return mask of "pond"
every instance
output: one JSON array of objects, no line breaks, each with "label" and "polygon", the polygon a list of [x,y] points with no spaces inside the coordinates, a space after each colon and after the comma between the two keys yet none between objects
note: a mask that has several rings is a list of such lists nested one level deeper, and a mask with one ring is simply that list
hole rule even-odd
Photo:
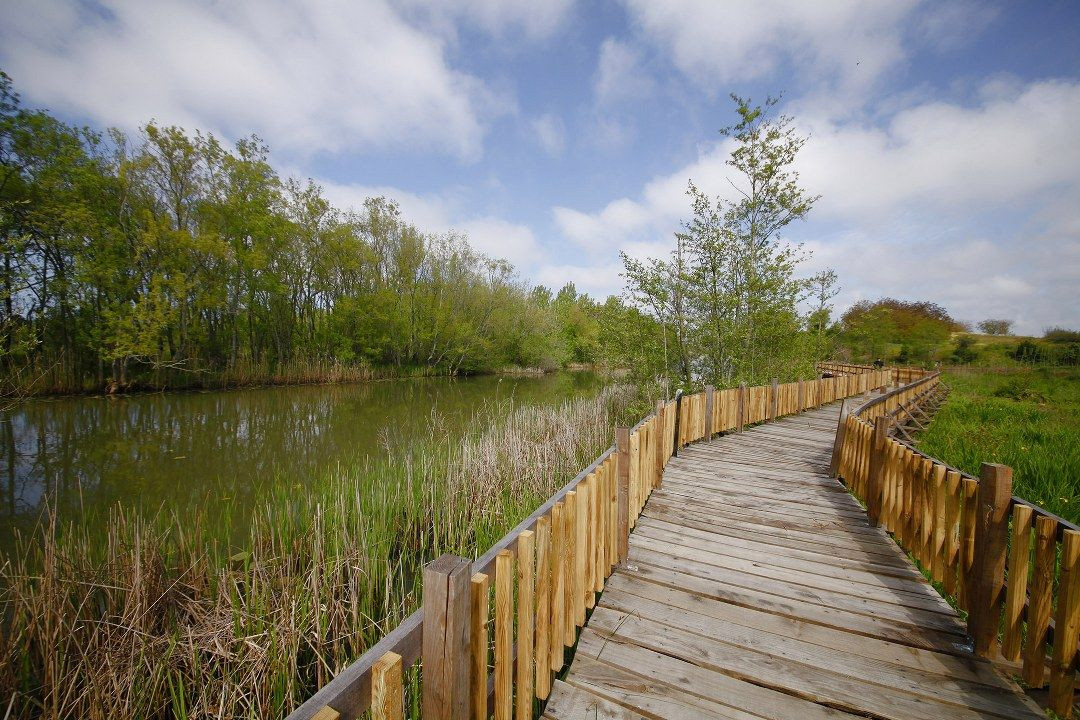
[{"label": "pond", "polygon": [[169,393],[111,397],[81,397],[32,400],[0,414],[0,471],[4,480],[0,500],[0,550],[11,550],[15,532],[32,532],[46,509],[54,509],[61,520],[103,519],[114,504],[150,513],[188,514],[199,508],[228,508],[234,530],[270,485],[283,482],[301,492],[305,483],[342,465],[404,449],[434,433],[451,435],[484,417],[483,408],[511,399],[518,404],[548,404],[599,391],[603,383],[598,375],[582,372],[531,376],[489,376],[470,378],[432,378],[359,384],[286,386],[197,393]]}]

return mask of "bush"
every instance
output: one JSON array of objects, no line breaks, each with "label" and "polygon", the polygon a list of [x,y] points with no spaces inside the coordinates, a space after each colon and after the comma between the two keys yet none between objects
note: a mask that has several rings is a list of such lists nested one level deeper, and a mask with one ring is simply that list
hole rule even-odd
[{"label": "bush", "polygon": [[1043,338],[1048,341],[1055,343],[1080,343],[1080,331],[1066,329],[1059,327],[1056,327],[1045,330]]},{"label": "bush", "polygon": [[1010,357],[1021,362],[1037,363],[1045,361],[1045,353],[1041,347],[1031,340],[1024,340],[1017,344],[1016,348],[1010,353]]},{"label": "bush", "polygon": [[979,355],[978,351],[974,347],[974,339],[968,336],[961,336],[957,338],[956,347],[953,352],[952,358],[954,363],[961,364],[969,364],[975,361]]}]

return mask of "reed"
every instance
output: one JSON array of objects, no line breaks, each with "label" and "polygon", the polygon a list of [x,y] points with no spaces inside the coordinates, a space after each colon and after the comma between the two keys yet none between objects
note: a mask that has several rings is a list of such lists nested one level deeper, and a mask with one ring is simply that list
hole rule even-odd
[{"label": "reed", "polygon": [[49,519],[33,537],[22,538],[0,569],[2,624],[0,631],[0,691],[13,717],[72,718],[282,717],[418,606],[422,564],[447,551],[467,556],[479,554],[603,450],[633,397],[627,389],[609,388],[593,397],[575,399],[558,406],[516,406],[509,399],[482,409],[473,430],[458,438],[440,437],[437,430],[410,450],[341,468],[300,488],[276,488],[266,497],[239,547],[219,539],[231,533],[205,527],[200,516],[146,518],[119,507],[111,509],[105,534]]}]

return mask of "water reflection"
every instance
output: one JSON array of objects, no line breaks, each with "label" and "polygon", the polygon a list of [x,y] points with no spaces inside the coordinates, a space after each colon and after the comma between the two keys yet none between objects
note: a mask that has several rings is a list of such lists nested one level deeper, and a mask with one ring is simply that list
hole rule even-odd
[{"label": "water reflection", "polygon": [[203,503],[226,502],[233,508],[247,508],[269,482],[285,482],[302,489],[306,480],[338,464],[400,447],[429,432],[436,418],[443,431],[452,432],[468,423],[482,403],[512,397],[523,403],[555,401],[599,389],[600,379],[589,373],[565,373],[540,377],[488,377],[464,379],[428,379],[362,384],[263,388],[221,392],[146,395],[121,398],[91,397],[32,401],[0,415],[4,483],[0,529],[0,547],[10,545],[13,527],[32,527],[47,502],[65,519],[120,503],[145,510],[164,509],[181,513]]}]

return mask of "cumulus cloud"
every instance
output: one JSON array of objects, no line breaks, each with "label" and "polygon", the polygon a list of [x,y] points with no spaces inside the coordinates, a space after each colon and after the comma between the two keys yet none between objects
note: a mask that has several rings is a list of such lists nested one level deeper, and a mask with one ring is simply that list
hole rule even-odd
[{"label": "cumulus cloud", "polygon": [[423,231],[437,233],[455,230],[466,234],[472,247],[491,257],[508,260],[519,270],[529,272],[543,255],[533,232],[528,226],[490,215],[466,212],[464,198],[453,190],[440,194],[419,194],[389,186],[369,186],[318,180],[328,200],[337,207],[356,209],[362,207],[365,198],[383,196],[395,200],[401,208],[404,217]]},{"label": "cumulus cloud", "polygon": [[532,0],[457,0],[451,3],[444,0],[404,0],[403,5],[426,16],[428,20],[439,25],[443,31],[455,35],[457,22],[465,21],[495,37],[502,37],[513,31],[518,31],[531,39],[545,39],[562,26],[574,4],[574,0],[549,0],[537,3]]},{"label": "cumulus cloud", "polygon": [[538,142],[547,154],[553,156],[561,155],[565,146],[565,125],[559,116],[551,114],[544,114],[533,121],[532,127]]},{"label": "cumulus cloud", "polygon": [[391,148],[443,152],[469,159],[480,156],[487,119],[505,110],[508,102],[492,94],[478,78],[451,67],[439,37],[411,26],[386,0],[295,2],[289,0],[212,2],[105,0],[89,5],[74,0],[11,0],[0,9],[0,61],[30,101],[87,117],[98,123],[132,128],[152,119],[208,129],[233,137],[257,132],[278,149],[300,153]]},{"label": "cumulus cloud", "polygon": [[[753,0],[721,3],[710,0],[623,0],[629,14],[644,36],[666,54],[678,69],[702,85],[714,90],[736,81],[743,82],[769,76],[786,62],[820,80],[826,78],[845,87],[865,87],[904,56],[899,27],[918,4],[918,0],[868,3],[857,0],[831,0],[827,2],[806,2],[802,0]],[[939,26],[949,21],[942,16]]]},{"label": "cumulus cloud", "polygon": [[653,90],[653,81],[642,66],[639,52],[629,44],[610,37],[601,42],[597,67],[594,79],[594,90],[597,103],[602,105],[644,97]]},{"label": "cumulus cloud", "polygon": [[[1041,332],[1036,317],[1047,323],[1080,324],[1076,287],[1080,272],[1080,227],[1075,210],[1080,203],[1080,153],[1071,119],[1080,114],[1080,81],[1044,81],[1021,85],[994,84],[973,107],[932,101],[904,109],[880,126],[842,124],[826,119],[800,117],[800,131],[812,133],[798,164],[804,186],[823,197],[807,223],[788,228],[793,239],[804,241],[814,255],[808,268],[836,267],[846,289],[840,305],[886,294],[939,301],[963,319],[976,320],[995,314],[1016,319],[1019,331]],[[729,140],[704,146],[695,161],[646,183],[638,196],[615,199],[594,212],[556,206],[553,220],[564,236],[591,253],[598,263],[624,248],[655,248],[658,254],[670,247],[672,234],[690,210],[685,191],[689,178],[707,193],[730,196]],[[1007,208],[1012,221],[999,227],[992,218]]]}]

